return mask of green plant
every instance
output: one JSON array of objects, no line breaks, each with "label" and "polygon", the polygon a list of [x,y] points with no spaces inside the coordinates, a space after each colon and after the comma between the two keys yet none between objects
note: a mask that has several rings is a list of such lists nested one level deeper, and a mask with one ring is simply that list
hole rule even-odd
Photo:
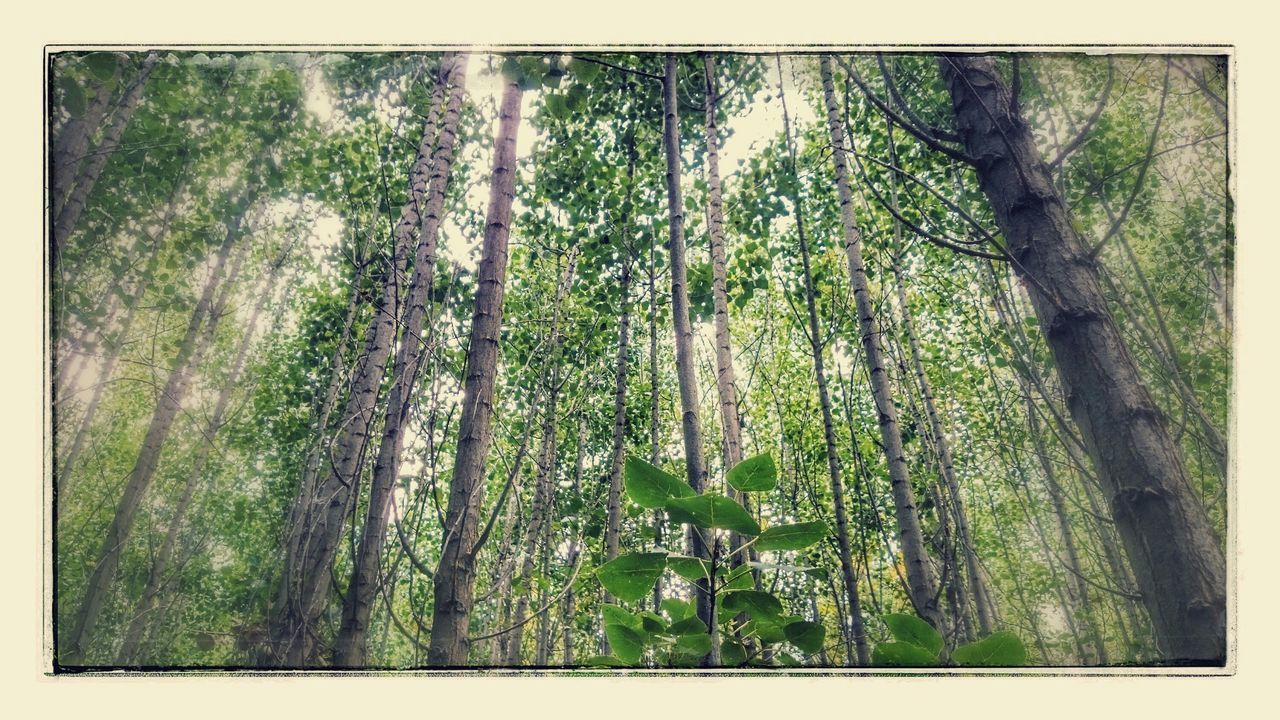
[{"label": "green plant", "polygon": [[[782,649],[772,655],[781,664],[800,665],[803,659],[821,651],[825,638],[824,625],[785,613],[781,599],[757,588],[752,570],[764,567],[815,574],[818,568],[743,562],[734,564],[734,557],[754,547],[757,551],[796,551],[815,545],[828,535],[828,527],[821,521],[779,525],[763,529],[736,500],[712,492],[698,494],[686,482],[639,458],[627,457],[623,485],[630,500],[644,509],[664,509],[673,521],[690,527],[711,551],[708,559],[657,551],[624,554],[598,567],[594,573],[603,586],[619,601],[634,602],[646,596],[667,569],[710,595],[715,611],[712,627],[697,616],[695,603],[671,597],[661,602],[662,614],[651,611],[632,612],[611,603],[603,607],[604,630],[613,654],[588,659],[588,665],[629,666],[647,662],[664,666],[692,666],[710,657],[722,665],[731,666],[759,662],[767,647],[785,645],[798,651],[799,657]],[[726,473],[726,482],[740,492],[767,492],[777,485],[777,467],[768,453],[745,459]],[[747,541],[725,553],[718,532],[735,531]]]},{"label": "green plant", "polygon": [[[943,637],[931,626],[920,618],[905,614],[889,614],[881,618],[896,641],[877,644],[872,653],[873,665],[897,667],[931,667],[943,665],[940,654],[944,646]],[[1024,645],[1017,635],[1009,631],[997,631],[980,640],[956,647],[950,654],[951,662],[959,666],[984,667],[1013,667],[1025,665],[1027,656]]]}]

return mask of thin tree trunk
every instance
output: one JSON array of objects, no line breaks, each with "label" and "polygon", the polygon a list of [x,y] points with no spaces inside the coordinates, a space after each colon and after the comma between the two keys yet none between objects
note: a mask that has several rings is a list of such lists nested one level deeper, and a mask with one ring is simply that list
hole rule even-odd
[{"label": "thin tree trunk", "polygon": [[74,186],[56,218],[53,228],[54,258],[60,258],[67,241],[76,227],[99,177],[119,144],[127,127],[141,100],[144,87],[159,58],[156,53],[151,53],[144,60],[138,75],[124,93],[112,119],[94,153],[87,161],[75,180]]},{"label": "thin tree trunk", "polygon": [[310,495],[298,497],[303,510],[295,514],[299,527],[295,553],[286,558],[282,596],[273,611],[270,631],[273,664],[296,667],[316,659],[317,622],[325,607],[331,579],[332,565],[345,521],[356,493],[359,466],[364,454],[380,388],[400,313],[401,283],[421,220],[420,212],[428,185],[444,88],[437,83],[432,95],[429,112],[409,179],[409,195],[395,228],[393,255],[372,320],[366,332],[362,362],[358,363],[337,434],[330,447],[328,467]]},{"label": "thin tree trunk", "polygon": [[[679,126],[676,91],[677,79],[677,57],[668,52],[663,79],[665,121],[663,134],[667,168],[666,180],[669,215],[670,262],[672,293],[672,312],[675,335],[677,373],[682,412],[682,425],[688,481],[695,491],[700,493],[706,488],[706,475],[698,408],[699,396],[693,352],[692,326],[690,322],[685,249],[683,199],[680,185],[681,173]],[[707,660],[713,666],[719,664],[719,649],[716,637],[716,622],[714,600],[706,580],[697,583],[697,616],[711,630],[712,648]],[[707,548],[697,530],[691,529],[687,536],[690,554],[705,559],[711,557],[712,548]]]},{"label": "thin tree trunk", "polygon": [[238,238],[244,218],[258,192],[246,191],[236,203],[207,281],[191,316],[183,339],[180,344],[165,387],[158,398],[156,408],[104,541],[60,659],[62,665],[82,665],[85,661],[98,617],[113,584],[124,546],[132,530],[135,515],[155,474],[163,447],[188,389],[192,362],[197,354],[200,332],[213,308],[214,294],[222,284],[224,271],[230,251]]},{"label": "thin tree trunk", "polygon": [[[172,559],[180,529],[196,490],[206,475],[205,471],[233,391],[237,388],[261,313],[267,301],[274,293],[276,276],[287,255],[287,250],[274,265],[253,307],[239,347],[221,387],[185,488],[175,508],[165,537],[151,565],[146,586],[134,610],[117,658],[117,664],[127,665],[140,661],[141,639],[160,593],[165,574]],[[206,327],[205,339],[202,343],[207,347],[211,342],[215,325],[211,322]]]},{"label": "thin tree trunk", "polygon": [[574,245],[569,252],[568,261],[555,293],[547,365],[550,369],[547,390],[548,402],[544,412],[541,443],[537,464],[537,472],[521,568],[519,585],[522,590],[516,601],[510,634],[507,664],[513,666],[521,665],[525,620],[532,595],[531,582],[540,546],[553,519],[557,452],[558,402],[561,379],[561,349],[564,339],[559,327],[562,308],[574,278],[579,245]]},{"label": "thin tree trunk", "polygon": [[[856,664],[862,666],[870,665],[870,650],[863,623],[855,569],[852,558],[849,527],[842,474],[822,347],[812,275],[810,251],[806,235],[801,197],[797,186],[791,197],[801,255],[808,324],[806,334],[810,346],[823,422],[826,457],[832,490],[841,575],[847,599],[852,640],[856,651]],[[792,174],[797,171],[796,161],[779,60],[779,96],[782,103],[785,135]]]},{"label": "thin tree trunk", "polygon": [[877,412],[879,427],[888,465],[910,598],[918,614],[941,632],[945,626],[939,603],[938,583],[926,549],[908,469],[905,459],[891,384],[884,366],[878,324],[875,317],[861,251],[861,237],[855,222],[843,135],[836,103],[829,58],[825,54],[821,58],[821,71],[828,126],[832,146],[848,269],[859,321],[861,340]]},{"label": "thin tree trunk", "polygon": [[1179,451],[1111,315],[1099,283],[1094,259],[1075,229],[1069,211],[1057,193],[1031,132],[991,57],[953,55],[940,58],[943,77],[951,93],[956,120],[969,156],[981,159],[974,165],[1020,277],[1024,280],[1060,374],[1070,410],[1109,497],[1113,519],[1123,539],[1166,661],[1221,664],[1226,656],[1226,569],[1222,552],[1200,501],[1195,497]]},{"label": "thin tree trunk", "polygon": [[522,91],[517,83],[507,80],[502,97],[482,257],[478,271],[475,306],[465,368],[464,398],[452,484],[445,519],[442,556],[434,584],[434,617],[428,664],[434,666],[461,666],[467,662],[470,643],[468,636],[474,595],[475,557],[485,480],[484,468],[492,439],[491,426],[498,347],[503,311],[503,301],[516,167],[516,139],[519,126]]},{"label": "thin tree trunk", "polygon": [[[575,604],[575,594],[571,583],[564,595],[562,610],[562,626],[563,644],[562,665],[566,667],[572,666],[574,662],[574,646],[573,639]],[[586,439],[588,431],[586,414],[582,413],[579,417],[573,488],[576,496],[582,496]],[[576,567],[580,550],[578,538],[576,535],[570,544],[567,562],[569,567]]]},{"label": "thin tree trunk", "polygon": [[336,642],[334,664],[340,666],[363,666],[366,662],[369,621],[377,593],[382,551],[385,543],[391,496],[398,476],[404,441],[403,426],[407,418],[422,360],[424,320],[427,314],[428,295],[434,284],[437,244],[457,136],[465,80],[466,56],[449,54],[442,57],[437,84],[450,86],[449,98],[436,147],[430,161],[431,173],[425,205],[419,213],[421,226],[399,348],[396,355],[381,441],[373,472],[367,514],[347,593],[344,599],[342,624]]}]

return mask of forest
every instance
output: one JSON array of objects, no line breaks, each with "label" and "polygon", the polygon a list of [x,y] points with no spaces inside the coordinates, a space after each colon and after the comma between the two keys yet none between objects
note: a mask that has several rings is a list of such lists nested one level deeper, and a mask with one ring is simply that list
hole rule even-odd
[{"label": "forest", "polygon": [[1230,185],[1228,56],[1148,53],[614,51],[453,47],[428,51],[73,50],[47,54],[46,305],[53,670],[244,668],[256,670],[562,668],[591,673],[725,669],[1224,666],[1228,657],[1235,209]]}]

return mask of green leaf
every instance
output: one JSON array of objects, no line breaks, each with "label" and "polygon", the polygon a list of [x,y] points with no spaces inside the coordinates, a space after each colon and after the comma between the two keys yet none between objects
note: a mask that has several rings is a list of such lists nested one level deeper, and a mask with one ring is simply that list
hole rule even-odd
[{"label": "green leaf", "polygon": [[82,88],[73,80],[68,76],[62,76],[60,84],[63,91],[63,104],[72,116],[79,117],[84,113],[86,105],[86,97]]},{"label": "green leaf", "polygon": [[733,613],[746,612],[754,619],[769,618],[776,618],[784,611],[780,601],[770,593],[752,590],[743,590],[727,593],[724,597],[723,606],[726,611]]},{"label": "green leaf", "polygon": [[708,654],[711,649],[711,640],[710,635],[705,633],[697,634],[688,634],[680,635],[677,639],[675,648],[678,653],[695,657],[702,657]]},{"label": "green leaf", "polygon": [[690,602],[674,598],[667,598],[662,600],[661,607],[673,621],[680,621],[695,615],[695,610],[693,606]]},{"label": "green leaf", "polygon": [[1027,657],[1026,649],[1019,637],[1010,631],[999,631],[981,640],[957,647],[950,657],[960,666],[996,666],[1013,667],[1025,665]]},{"label": "green leaf", "polygon": [[585,110],[588,93],[585,87],[579,83],[571,87],[567,93],[566,100],[569,109],[574,112],[581,112]]},{"label": "green leaf", "polygon": [[919,618],[912,615],[902,614],[890,614],[882,617],[889,630],[898,641],[910,644],[925,650],[936,657],[943,646],[943,637],[927,623]]},{"label": "green leaf", "polygon": [[720,586],[719,590],[745,590],[754,588],[754,577],[752,573],[752,567],[745,564],[731,570]]},{"label": "green leaf", "polygon": [[666,566],[666,553],[635,553],[621,556],[600,566],[595,572],[602,585],[617,598],[628,601],[636,601],[648,594]]},{"label": "green leaf", "polygon": [[918,646],[904,642],[878,643],[874,648],[872,654],[872,664],[877,666],[900,667],[929,667],[938,665],[937,656]]},{"label": "green leaf", "polygon": [[685,482],[649,463],[633,456],[627,456],[624,472],[624,486],[627,494],[634,503],[648,509],[662,508],[670,498],[692,497],[695,493],[693,489]]},{"label": "green leaf", "polygon": [[813,654],[818,652],[822,649],[825,638],[825,628],[822,624],[806,621],[801,621],[788,624],[784,628],[784,632],[788,641],[807,654]]},{"label": "green leaf", "polygon": [[642,622],[642,629],[647,633],[652,634],[667,633],[667,624],[657,614],[650,611],[642,611],[640,618]]},{"label": "green leaf", "polygon": [[560,119],[564,119],[569,115],[569,111],[562,95],[548,94],[544,96],[544,101],[546,109],[551,116]]},{"label": "green leaf", "polygon": [[686,498],[674,498],[667,501],[666,508],[686,513],[692,520],[692,524],[702,528],[716,528],[736,531],[744,535],[755,536],[761,532],[757,522],[735,501],[722,495],[700,495]]},{"label": "green leaf", "polygon": [[593,656],[585,659],[580,663],[584,666],[593,667],[628,667],[629,664],[613,656]]},{"label": "green leaf", "polygon": [[640,633],[624,625],[605,625],[605,632],[611,649],[618,658],[629,665],[634,665],[639,662],[645,642],[645,637]]},{"label": "green leaf", "polygon": [[687,617],[671,625],[667,632],[673,635],[696,634],[704,634],[708,632],[706,624],[700,619],[696,617]]},{"label": "green leaf", "polygon": [[747,656],[746,651],[742,644],[738,642],[731,637],[726,637],[721,643],[721,664],[724,666],[736,666],[744,664],[747,660]]},{"label": "green leaf", "polygon": [[640,618],[635,615],[616,605],[610,604],[605,604],[601,606],[603,624],[607,625],[614,624],[622,625],[637,630],[642,630],[642,622]]},{"label": "green leaf", "polygon": [[708,562],[699,558],[687,556],[677,556],[673,555],[667,557],[667,567],[681,577],[690,582],[696,583],[708,579],[710,572]]},{"label": "green leaf", "polygon": [[96,52],[85,57],[84,62],[89,71],[95,78],[104,83],[110,81],[114,76],[118,62],[114,53],[106,52]]},{"label": "green leaf", "polygon": [[755,543],[755,547],[758,551],[781,550],[800,550],[811,546],[819,542],[828,535],[829,529],[823,521],[814,521],[770,527],[760,534]]},{"label": "green leaf", "polygon": [[763,492],[773,489],[777,484],[777,469],[771,454],[765,453],[741,461],[726,473],[726,481],[737,490],[744,492]]},{"label": "green leaf", "polygon": [[589,62],[575,58],[569,66],[574,78],[579,82],[585,84],[591,83],[599,74],[601,70],[601,66],[595,63]]}]

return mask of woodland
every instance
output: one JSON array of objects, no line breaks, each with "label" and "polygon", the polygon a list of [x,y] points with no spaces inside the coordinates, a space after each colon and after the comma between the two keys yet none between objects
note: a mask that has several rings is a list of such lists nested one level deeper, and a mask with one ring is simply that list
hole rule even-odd
[{"label": "woodland", "polygon": [[444,48],[427,52],[54,51],[48,55],[46,330],[53,670],[546,668],[801,672],[803,668],[1220,666],[1227,662],[1234,270],[1227,57],[1189,54],[854,52],[631,52]]}]

